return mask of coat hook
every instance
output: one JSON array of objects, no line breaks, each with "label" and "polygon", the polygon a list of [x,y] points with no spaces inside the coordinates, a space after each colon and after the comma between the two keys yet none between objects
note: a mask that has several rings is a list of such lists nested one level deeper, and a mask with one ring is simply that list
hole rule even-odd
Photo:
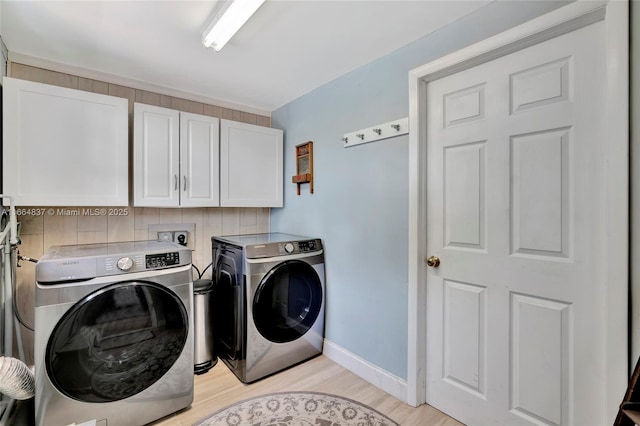
[{"label": "coat hook", "polygon": [[356,134],[356,137],[361,138],[359,139],[364,140],[364,137],[365,135],[361,133],[360,134]]},{"label": "coat hook", "polygon": [[379,128],[376,128],[372,129],[374,133],[379,134],[377,135],[381,135],[382,130]]},{"label": "coat hook", "polygon": [[348,143],[348,137],[343,137],[342,140],[344,143]]},{"label": "coat hook", "polygon": [[401,130],[400,129],[400,125],[398,124],[392,124],[391,127],[393,128],[397,131]]}]

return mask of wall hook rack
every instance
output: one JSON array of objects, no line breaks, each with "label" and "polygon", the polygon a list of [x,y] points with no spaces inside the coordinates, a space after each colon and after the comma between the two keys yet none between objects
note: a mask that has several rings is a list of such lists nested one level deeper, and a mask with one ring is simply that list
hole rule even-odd
[{"label": "wall hook rack", "polygon": [[397,120],[348,133],[343,135],[342,140],[345,148],[358,145],[365,143],[372,142],[389,138],[406,134],[409,132],[408,123],[408,116]]}]

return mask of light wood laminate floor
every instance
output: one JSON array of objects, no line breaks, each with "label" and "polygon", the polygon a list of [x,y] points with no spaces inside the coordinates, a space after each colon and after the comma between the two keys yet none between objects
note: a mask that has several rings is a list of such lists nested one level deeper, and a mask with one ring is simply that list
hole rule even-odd
[{"label": "light wood laminate floor", "polygon": [[460,423],[428,405],[413,407],[404,403],[372,385],[329,359],[322,355],[304,363],[249,385],[241,383],[225,365],[220,361],[207,373],[195,376],[194,400],[191,407],[152,423],[153,426],[190,426],[195,422],[220,409],[239,401],[268,393],[290,391],[315,391],[343,396],[360,402],[384,414],[404,426],[438,425],[447,426],[460,426]]}]

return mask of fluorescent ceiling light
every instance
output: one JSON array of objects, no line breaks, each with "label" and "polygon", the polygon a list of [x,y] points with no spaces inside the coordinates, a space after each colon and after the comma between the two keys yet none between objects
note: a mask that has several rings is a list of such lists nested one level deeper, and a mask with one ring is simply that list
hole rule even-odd
[{"label": "fluorescent ceiling light", "polygon": [[266,0],[229,0],[222,2],[221,7],[214,11],[213,17],[203,34],[203,43],[205,47],[212,47],[217,51],[221,50],[222,48],[244,24],[264,2]]}]

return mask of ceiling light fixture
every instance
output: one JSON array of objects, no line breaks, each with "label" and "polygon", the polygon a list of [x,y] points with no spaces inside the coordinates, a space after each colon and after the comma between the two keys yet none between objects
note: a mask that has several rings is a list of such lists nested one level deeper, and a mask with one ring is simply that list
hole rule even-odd
[{"label": "ceiling light fixture", "polygon": [[219,52],[222,48],[246,22],[264,2],[266,0],[228,0],[220,3],[222,5],[213,12],[213,18],[207,26],[204,32],[202,41],[205,47],[212,47]]}]

